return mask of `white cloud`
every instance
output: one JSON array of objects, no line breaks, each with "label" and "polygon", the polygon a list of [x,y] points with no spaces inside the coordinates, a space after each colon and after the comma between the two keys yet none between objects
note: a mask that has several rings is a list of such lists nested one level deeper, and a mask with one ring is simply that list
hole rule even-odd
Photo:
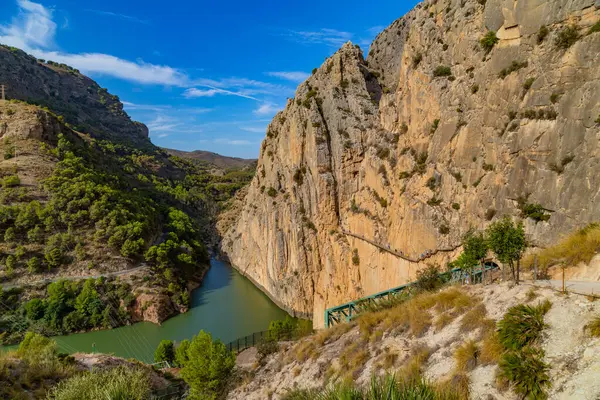
[{"label": "white cloud", "polygon": [[26,0],[16,0],[20,10],[18,16],[8,25],[0,25],[0,43],[6,44],[20,48],[36,57],[70,65],[88,74],[102,74],[144,84],[156,84],[180,86],[185,86],[188,80],[186,75],[172,67],[149,64],[142,61],[133,62],[110,55],[99,53],[88,53],[72,54],[53,50],[56,31],[56,24],[52,19],[52,10],[44,7],[43,5]]},{"label": "white cloud", "polygon": [[330,46],[339,47],[348,41],[353,37],[353,33],[327,28],[323,28],[318,31],[290,31],[288,35],[291,39],[304,44],[325,44]]},{"label": "white cloud", "polygon": [[241,130],[253,133],[262,133],[266,132],[266,127],[263,126],[259,127],[248,127],[242,126],[238,128],[241,129]]},{"label": "white cloud", "polygon": [[184,92],[183,96],[188,98],[212,97],[218,94],[236,96],[245,98],[257,101],[260,101],[256,98],[241,92],[236,92],[228,90],[207,86],[205,86],[209,88],[207,89],[189,88]]},{"label": "white cloud", "polygon": [[259,115],[273,115],[278,112],[282,108],[270,103],[263,103],[263,104],[259,106],[255,111],[254,109],[254,114]]},{"label": "white cloud", "polygon": [[299,71],[288,71],[290,72],[283,71],[279,71],[277,72],[268,72],[266,73],[267,75],[295,82],[301,82],[308,78],[311,74]]},{"label": "white cloud", "polygon": [[148,129],[151,133],[158,132],[171,132],[181,125],[176,119],[160,115],[158,115],[153,121],[147,124]]},{"label": "white cloud", "polygon": [[144,24],[150,24],[150,21],[133,16],[107,11],[98,10],[92,9],[86,9],[86,11],[98,14],[112,17],[128,21]]}]

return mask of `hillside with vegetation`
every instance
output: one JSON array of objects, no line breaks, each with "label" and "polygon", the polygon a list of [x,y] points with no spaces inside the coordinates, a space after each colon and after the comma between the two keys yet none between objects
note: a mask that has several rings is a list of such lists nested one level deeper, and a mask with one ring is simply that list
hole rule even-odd
[{"label": "hillside with vegetation", "polygon": [[[50,335],[113,327],[142,320],[159,323],[170,316],[188,310],[191,289],[197,287],[208,267],[209,254],[218,239],[215,226],[217,214],[226,207],[226,202],[252,178],[253,169],[225,171],[168,154],[139,135],[132,137],[128,131],[105,131],[108,127],[121,128],[107,123],[116,118],[113,106],[87,114],[89,131],[77,130],[73,120],[60,114],[69,104],[39,101],[43,106],[13,99],[0,104],[0,289],[0,300],[3,307],[0,316],[0,341],[13,344],[28,330]],[[90,80],[74,72],[65,77],[64,67],[42,64],[21,52],[1,47],[0,54],[10,64],[28,62],[27,67],[57,82]],[[130,121],[126,114],[120,114],[119,122],[130,127],[140,125]],[[27,94],[35,87],[36,81],[32,77]],[[11,84],[11,95],[19,87]]]}]

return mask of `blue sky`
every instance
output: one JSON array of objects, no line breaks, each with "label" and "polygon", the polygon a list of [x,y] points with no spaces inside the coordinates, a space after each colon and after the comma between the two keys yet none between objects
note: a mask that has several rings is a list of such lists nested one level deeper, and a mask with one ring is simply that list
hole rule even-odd
[{"label": "blue sky", "polygon": [[363,1],[348,0],[317,2],[261,1],[201,1],[185,0],[169,2],[128,0],[43,0],[38,3],[26,0],[1,0],[0,5],[0,42],[21,48],[37,57],[65,63],[77,68],[120,97],[131,117],[148,125],[151,139],[156,145],[184,150],[202,149],[237,157],[256,158],[268,123],[275,113],[284,106],[288,97],[293,97],[296,86],[316,67],[348,40],[359,44],[365,51],[378,32],[412,8],[418,1],[383,1],[372,7]]}]

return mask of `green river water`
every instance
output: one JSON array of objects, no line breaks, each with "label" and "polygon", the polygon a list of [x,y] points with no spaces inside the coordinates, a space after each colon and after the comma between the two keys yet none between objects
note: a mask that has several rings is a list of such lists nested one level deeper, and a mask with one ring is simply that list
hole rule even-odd
[{"label": "green river water", "polygon": [[61,336],[54,338],[62,351],[71,353],[76,352],[92,352],[95,343],[95,352],[111,353],[121,357],[137,359],[144,362],[153,362],[153,354],[156,347],[163,338],[178,341],[190,338],[201,330],[205,330],[225,343],[255,332],[266,330],[271,320],[284,318],[286,313],[275,305],[272,301],[249,281],[227,263],[213,259],[201,286],[192,293],[192,306],[188,312],[169,319],[160,326],[145,322],[113,329]]}]

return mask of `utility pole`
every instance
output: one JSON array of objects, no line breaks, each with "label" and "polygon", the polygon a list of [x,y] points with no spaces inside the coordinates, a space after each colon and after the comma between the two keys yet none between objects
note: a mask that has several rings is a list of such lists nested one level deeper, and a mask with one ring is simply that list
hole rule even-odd
[{"label": "utility pole", "polygon": [[5,99],[5,85],[0,85],[1,95],[1,100],[4,101]]}]

